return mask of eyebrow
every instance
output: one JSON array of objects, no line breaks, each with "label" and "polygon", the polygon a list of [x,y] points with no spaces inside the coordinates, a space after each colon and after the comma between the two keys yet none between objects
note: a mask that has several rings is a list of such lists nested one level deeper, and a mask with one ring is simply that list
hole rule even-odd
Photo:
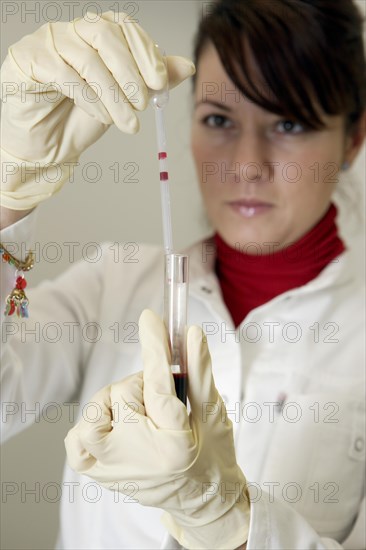
[{"label": "eyebrow", "polygon": [[225,111],[230,112],[231,110],[231,108],[222,103],[211,100],[202,100],[197,102],[196,101],[195,106],[196,108],[201,105],[211,105],[221,109]]}]

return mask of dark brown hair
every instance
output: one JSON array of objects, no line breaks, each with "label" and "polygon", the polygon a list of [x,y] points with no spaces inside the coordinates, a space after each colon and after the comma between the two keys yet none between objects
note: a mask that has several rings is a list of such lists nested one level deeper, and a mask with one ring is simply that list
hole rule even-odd
[{"label": "dark brown hair", "polygon": [[[366,107],[366,64],[363,43],[363,20],[353,0],[218,0],[211,4],[209,13],[200,23],[195,43],[194,57],[197,64],[206,45],[210,42],[214,45],[229,77],[241,92],[249,99],[270,112],[290,117],[313,129],[322,128],[321,111],[330,115],[345,115],[348,131],[357,123]],[[254,77],[248,52],[261,72],[262,84]]]}]

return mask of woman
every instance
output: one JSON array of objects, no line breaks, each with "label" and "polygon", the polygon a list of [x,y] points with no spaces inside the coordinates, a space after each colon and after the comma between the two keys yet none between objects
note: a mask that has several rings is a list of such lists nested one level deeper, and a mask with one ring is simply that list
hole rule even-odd
[{"label": "woman", "polygon": [[[65,468],[65,480],[78,490],[64,500],[61,548],[156,548],[165,532],[158,520],[164,509],[164,525],[175,540],[189,548],[363,548],[364,423],[363,316],[359,304],[363,283],[354,266],[359,251],[345,248],[335,225],[336,210],[332,203],[338,171],[351,165],[364,139],[366,88],[361,22],[352,2],[301,1],[249,2],[221,0],[201,25],[196,44],[195,106],[192,129],[192,149],[207,211],[216,236],[191,248],[190,323],[205,327],[216,379],[214,384],[205,340],[196,327],[188,332],[189,394],[191,417],[176,397],[168,368],[169,354],[162,322],[149,311],[141,315],[140,332],[143,360],[137,342],[122,345],[111,338],[82,340],[31,349],[16,335],[8,340],[4,358],[9,395],[28,402],[67,399],[79,388],[83,416],[66,440],[69,461],[74,470],[92,477],[108,489],[93,499],[87,493],[91,480]],[[159,89],[165,82],[164,66],[148,38],[136,25],[125,25],[122,13],[118,25],[105,13],[101,24],[54,24],[14,45],[4,71],[12,83],[20,67],[34,93],[25,107],[49,129],[44,142],[39,134],[42,124],[32,124],[32,141],[20,140],[17,121],[26,119],[15,97],[5,114],[8,161],[17,166],[30,159],[58,163],[63,174],[58,183],[67,178],[70,163],[114,121],[122,131],[136,131],[136,113],[124,102],[124,112],[108,98],[85,105],[76,85],[72,96],[81,110],[66,100],[66,83],[77,77],[100,82],[103,91],[126,76],[139,82],[138,110],[146,107],[146,85]],[[33,318],[82,325],[96,319],[103,330],[118,320],[136,321],[144,308],[161,311],[162,252],[146,246],[139,264],[117,266],[109,253],[93,272],[77,265],[54,283],[46,283],[30,294]],[[21,169],[9,173],[2,195],[11,223],[55,191],[36,184],[34,176],[20,179]],[[56,82],[63,90],[55,105],[42,104],[31,76],[40,83]],[[175,84],[192,71],[184,60],[173,58],[168,61],[169,80]],[[122,76],[112,52],[126,60]],[[88,130],[75,141],[75,124]],[[115,288],[123,282],[124,292],[117,301]],[[330,36],[337,36],[337,49],[328,43]],[[130,49],[122,49],[121,29]],[[127,378],[118,383],[122,369]],[[215,383],[227,406],[221,403]]]}]

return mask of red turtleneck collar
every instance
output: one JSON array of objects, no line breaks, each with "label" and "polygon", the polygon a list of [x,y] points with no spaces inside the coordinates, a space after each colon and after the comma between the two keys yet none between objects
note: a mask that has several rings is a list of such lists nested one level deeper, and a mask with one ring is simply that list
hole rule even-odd
[{"label": "red turtleneck collar", "polygon": [[227,245],[219,235],[215,233],[216,255],[216,272],[219,278],[224,300],[230,312],[236,327],[237,327],[251,310],[267,302],[277,296],[291,289],[302,286],[313,279],[333,260],[345,250],[344,244],[338,235],[335,219],[337,214],[337,208],[332,204],[323,219],[297,242],[284,249],[277,252],[271,252],[268,248],[265,254],[253,255],[240,251],[239,247],[233,248]]}]

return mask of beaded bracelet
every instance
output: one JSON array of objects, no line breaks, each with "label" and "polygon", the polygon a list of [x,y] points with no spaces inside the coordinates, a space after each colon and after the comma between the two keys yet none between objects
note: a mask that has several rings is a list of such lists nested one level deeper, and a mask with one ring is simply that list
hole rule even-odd
[{"label": "beaded bracelet", "polygon": [[15,266],[16,270],[15,275],[15,285],[13,290],[7,297],[5,301],[5,309],[4,314],[7,316],[12,316],[15,311],[18,317],[28,317],[28,307],[29,301],[24,291],[27,285],[24,275],[24,273],[32,269],[34,265],[34,257],[33,252],[29,252],[24,262],[17,259],[0,243],[0,253],[2,256],[2,260],[10,265]]}]

